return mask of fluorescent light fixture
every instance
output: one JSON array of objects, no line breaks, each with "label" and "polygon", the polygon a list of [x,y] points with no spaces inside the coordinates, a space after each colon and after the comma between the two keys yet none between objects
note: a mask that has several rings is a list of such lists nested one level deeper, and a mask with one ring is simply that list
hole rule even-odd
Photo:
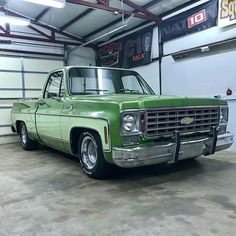
[{"label": "fluorescent light fixture", "polygon": [[6,24],[6,23],[14,25],[23,26],[28,26],[30,24],[30,20],[18,17],[14,17],[5,15],[4,16],[0,16],[0,24]]},{"label": "fluorescent light fixture", "polygon": [[23,0],[25,1],[37,4],[44,5],[51,7],[60,8],[64,8],[66,4],[66,0]]}]

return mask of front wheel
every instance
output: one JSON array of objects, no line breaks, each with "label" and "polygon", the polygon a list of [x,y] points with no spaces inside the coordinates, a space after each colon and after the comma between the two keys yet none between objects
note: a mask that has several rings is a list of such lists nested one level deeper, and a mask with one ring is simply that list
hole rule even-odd
[{"label": "front wheel", "polygon": [[99,179],[106,177],[108,174],[110,169],[110,165],[105,161],[100,137],[97,133],[90,131],[84,131],[80,136],[78,146],[80,162],[82,167],[84,171],[88,176],[92,178]]},{"label": "front wheel", "polygon": [[33,150],[38,148],[38,143],[34,141],[29,138],[27,128],[25,123],[23,121],[20,125],[19,130],[21,146],[23,147],[23,149],[28,151],[29,150]]}]

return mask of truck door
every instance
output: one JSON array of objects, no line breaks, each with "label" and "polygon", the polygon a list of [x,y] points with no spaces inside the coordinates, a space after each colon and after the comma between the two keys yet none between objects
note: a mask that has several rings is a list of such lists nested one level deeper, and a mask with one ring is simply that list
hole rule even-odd
[{"label": "truck door", "polygon": [[36,113],[36,124],[37,130],[40,140],[49,146],[53,147],[62,151],[63,147],[61,137],[61,127],[60,122],[61,118],[60,116],[62,112],[64,101],[64,76],[63,71],[58,71],[52,73],[48,79],[43,95],[43,98],[39,100],[38,109]]}]

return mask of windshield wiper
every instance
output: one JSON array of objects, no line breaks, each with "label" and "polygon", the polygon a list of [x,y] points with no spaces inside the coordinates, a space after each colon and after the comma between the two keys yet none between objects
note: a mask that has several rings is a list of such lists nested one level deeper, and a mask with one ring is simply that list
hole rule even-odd
[{"label": "windshield wiper", "polygon": [[84,92],[88,92],[90,91],[94,92],[92,91],[99,92],[111,92],[108,90],[104,90],[106,89],[102,90],[104,89],[84,89]]},{"label": "windshield wiper", "polygon": [[120,92],[125,92],[136,93],[140,94],[140,91],[139,90],[125,89],[120,89]]}]

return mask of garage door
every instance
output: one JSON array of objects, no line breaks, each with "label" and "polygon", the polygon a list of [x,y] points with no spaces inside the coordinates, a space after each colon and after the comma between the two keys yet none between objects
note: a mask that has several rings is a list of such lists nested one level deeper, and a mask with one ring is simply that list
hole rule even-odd
[{"label": "garage door", "polygon": [[10,124],[10,113],[12,106],[13,102],[17,99],[22,98],[31,98],[39,96],[47,74],[51,70],[63,67],[64,64],[62,59],[31,58],[27,57],[11,56],[0,56],[0,114],[0,137],[11,133]]}]

